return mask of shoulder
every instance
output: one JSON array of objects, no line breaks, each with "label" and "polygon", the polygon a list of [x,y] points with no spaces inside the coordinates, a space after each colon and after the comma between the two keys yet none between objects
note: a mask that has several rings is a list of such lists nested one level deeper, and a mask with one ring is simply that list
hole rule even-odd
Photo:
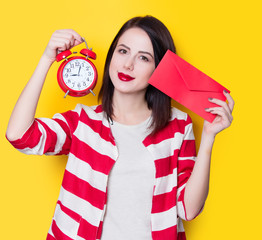
[{"label": "shoulder", "polygon": [[192,122],[190,117],[187,113],[180,110],[172,106],[171,111],[171,115],[170,119],[168,123],[165,127],[161,129],[153,135],[151,135],[147,136],[143,142],[146,147],[150,146],[151,144],[155,145],[164,141],[165,141],[165,143],[169,142],[171,145],[165,144],[161,144],[161,146],[171,146],[172,144],[177,143],[182,143],[184,136],[189,131],[187,130],[192,128]]},{"label": "shoulder", "polygon": [[75,110],[79,115],[79,120],[85,122],[90,122],[90,119],[93,123],[94,121],[97,122],[95,123],[102,122],[106,125],[107,125],[104,111],[103,110],[101,105],[88,106],[83,104],[77,104]]},{"label": "shoulder", "polygon": [[71,110],[61,113],[55,114],[53,117],[53,119],[58,119],[65,120],[69,125],[73,125],[75,126],[77,125],[79,121],[83,121],[85,119],[90,119],[103,121],[103,113],[101,105],[93,106],[87,106],[83,104],[77,104],[75,108]]},{"label": "shoulder", "polygon": [[179,132],[183,134],[186,134],[186,132],[190,131],[191,128],[192,130],[193,124],[192,120],[188,113],[182,111],[174,107],[172,107],[171,114],[171,118],[169,123],[168,126],[170,130],[171,131],[175,132]]},{"label": "shoulder", "polygon": [[102,112],[102,106],[100,105],[89,106],[82,104],[77,104],[75,108],[72,111],[76,112],[80,114],[81,114],[82,110],[83,111],[87,113],[97,113],[97,114]]},{"label": "shoulder", "polygon": [[77,104],[74,110],[71,111],[78,113],[78,114],[80,117],[83,113],[88,115],[89,116],[95,116],[99,118],[100,117],[102,118],[103,117],[103,113],[102,106],[100,105],[89,106],[82,104]]},{"label": "shoulder", "polygon": [[174,107],[172,107],[171,110],[171,116],[170,121],[183,122],[189,124],[187,123],[192,123],[191,117],[185,112],[182,111]]}]

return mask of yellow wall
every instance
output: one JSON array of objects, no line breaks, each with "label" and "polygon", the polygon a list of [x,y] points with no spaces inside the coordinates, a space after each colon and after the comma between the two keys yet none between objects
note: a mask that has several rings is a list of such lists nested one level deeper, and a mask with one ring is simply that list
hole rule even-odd
[{"label": "yellow wall", "polygon": [[[98,58],[95,62],[100,76],[95,92],[98,93],[101,82],[101,77],[107,49],[117,31],[126,20],[134,16],[149,14],[161,19],[169,28],[174,38],[179,55],[231,90],[236,103],[234,111],[234,122],[232,126],[217,136],[212,158],[210,192],[204,211],[198,218],[186,224],[188,240],[243,239],[261,239],[260,215],[261,215],[261,146],[261,99],[262,63],[261,12],[262,8],[259,0],[221,0],[217,1],[203,0],[158,0],[107,1],[69,0],[47,0],[43,1],[23,0],[2,2],[0,15],[1,29],[0,45],[1,51],[1,91],[0,95],[1,109],[0,141],[1,159],[0,175],[1,193],[0,202],[1,239],[25,239],[30,240],[45,239],[51,220],[58,195],[67,157],[26,156],[15,150],[5,139],[5,132],[9,117],[19,95],[35,68],[53,31],[62,28],[72,28],[84,36],[97,54]],[[63,97],[63,93],[59,88],[56,81],[56,72],[59,65],[55,62],[48,75],[38,107],[37,116],[51,117],[54,113],[72,109],[78,101],[90,105],[97,104],[97,99],[91,95],[83,98]],[[190,112],[195,124],[195,134],[199,145],[202,119]]]}]

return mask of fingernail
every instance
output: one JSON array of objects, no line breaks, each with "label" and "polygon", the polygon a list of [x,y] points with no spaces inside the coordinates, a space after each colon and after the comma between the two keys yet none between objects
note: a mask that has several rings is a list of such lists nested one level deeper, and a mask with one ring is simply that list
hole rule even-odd
[{"label": "fingernail", "polygon": [[209,101],[212,101],[214,99],[212,98],[208,98]]},{"label": "fingernail", "polygon": [[209,111],[209,108],[205,108],[205,111]]},{"label": "fingernail", "polygon": [[227,94],[228,93],[225,89],[222,91],[225,91],[223,92]]}]

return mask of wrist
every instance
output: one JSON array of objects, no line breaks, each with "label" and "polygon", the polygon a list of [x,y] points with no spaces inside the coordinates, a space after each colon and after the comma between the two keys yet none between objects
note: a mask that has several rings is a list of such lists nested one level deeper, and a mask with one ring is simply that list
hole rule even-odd
[{"label": "wrist", "polygon": [[204,131],[203,130],[201,138],[201,142],[204,142],[205,144],[206,146],[206,144],[212,146],[215,140],[215,137],[216,135],[212,133],[208,133]]},{"label": "wrist", "polygon": [[40,59],[35,71],[36,72],[34,72],[32,77],[35,76],[36,76],[37,81],[39,81],[39,80],[44,82],[45,80],[46,75],[48,72],[53,62],[51,61],[43,55]]},{"label": "wrist", "polygon": [[47,66],[49,66],[49,67],[54,63],[55,59],[51,59],[44,54],[43,54],[40,60],[41,62]]},{"label": "wrist", "polygon": [[[203,132],[201,137],[201,141],[198,154],[198,158],[202,156],[211,156],[211,154],[215,138],[213,135],[210,135],[206,134]],[[206,159],[210,161],[210,157],[206,158],[206,157],[202,159]]]}]

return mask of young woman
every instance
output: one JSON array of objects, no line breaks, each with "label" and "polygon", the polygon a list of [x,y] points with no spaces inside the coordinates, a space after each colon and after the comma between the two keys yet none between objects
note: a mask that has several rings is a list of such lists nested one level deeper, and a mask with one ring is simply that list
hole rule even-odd
[{"label": "young woman", "polygon": [[124,24],[111,44],[106,60],[102,88],[99,96],[102,100],[102,105],[90,107],[78,104],[75,109],[61,114],[56,114],[52,119],[42,118],[35,118],[35,111],[46,75],[58,52],[71,48],[82,42],[80,35],[72,30],[59,30],[53,34],[35,71],[19,98],[11,116],[6,134],[8,140],[20,151],[27,154],[68,154],[68,160],[57,205],[47,239],[49,240],[80,239],[93,240],[97,239],[108,240],[147,240],[186,239],[182,219],[191,220],[201,212],[208,194],[211,151],[217,133],[231,125],[234,102],[231,96],[225,92],[228,103],[215,99],[208,99],[219,106],[205,110],[217,115],[213,123],[204,122],[200,148],[196,157],[194,138],[191,119],[186,113],[171,107],[171,101],[169,97],[148,84],[148,80],[167,50],[176,51],[171,35],[163,23],[151,16],[133,18]]}]

